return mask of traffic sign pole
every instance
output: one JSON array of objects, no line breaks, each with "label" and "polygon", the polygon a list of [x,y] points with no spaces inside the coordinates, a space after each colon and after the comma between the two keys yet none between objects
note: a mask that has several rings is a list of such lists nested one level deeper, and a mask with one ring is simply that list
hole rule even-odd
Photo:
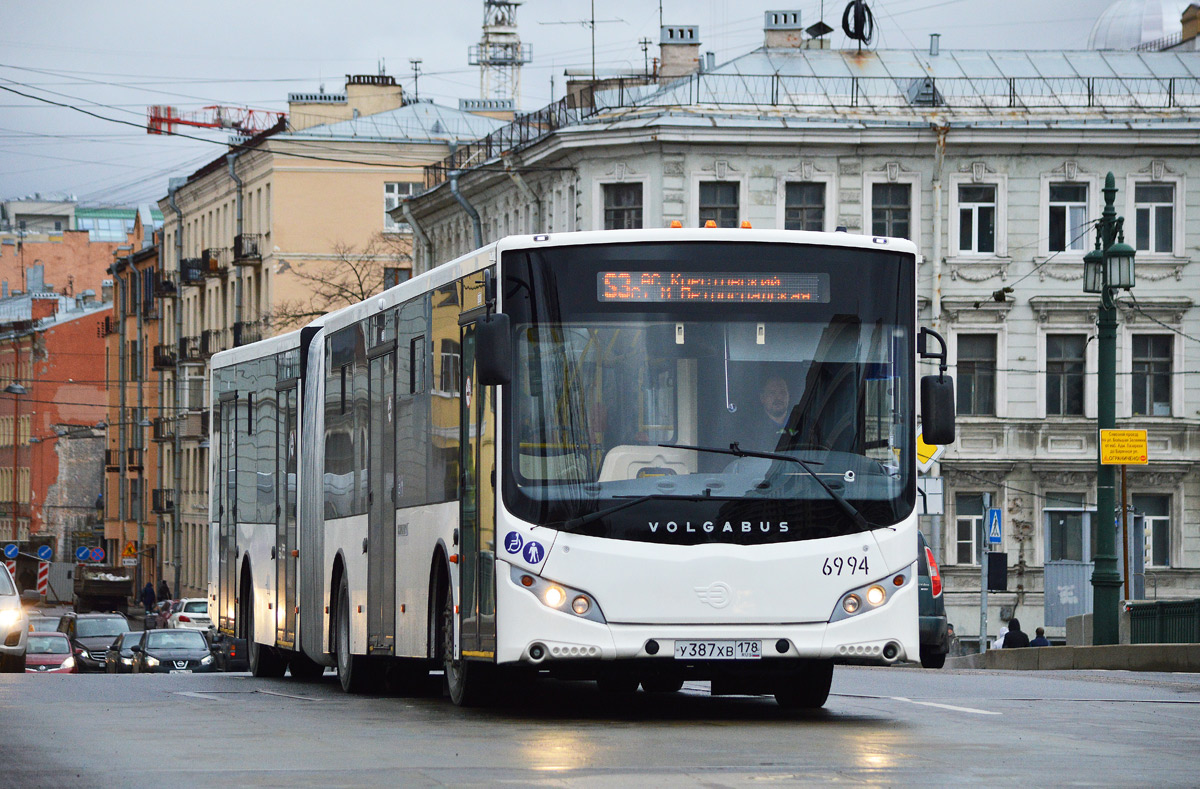
[{"label": "traffic sign pole", "polygon": [[[982,654],[987,652],[988,631],[987,614],[988,609],[987,556],[989,549],[986,532],[979,545],[981,582],[980,627],[979,626],[980,640],[979,652]],[[986,492],[983,494],[984,518],[991,508],[991,494]]]}]

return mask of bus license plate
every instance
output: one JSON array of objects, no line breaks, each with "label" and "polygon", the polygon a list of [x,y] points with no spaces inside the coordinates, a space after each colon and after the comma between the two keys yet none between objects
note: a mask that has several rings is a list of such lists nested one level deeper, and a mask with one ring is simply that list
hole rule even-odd
[{"label": "bus license plate", "polygon": [[674,658],[684,660],[696,659],[719,660],[761,659],[761,640],[734,640],[690,641],[675,641],[674,648]]}]

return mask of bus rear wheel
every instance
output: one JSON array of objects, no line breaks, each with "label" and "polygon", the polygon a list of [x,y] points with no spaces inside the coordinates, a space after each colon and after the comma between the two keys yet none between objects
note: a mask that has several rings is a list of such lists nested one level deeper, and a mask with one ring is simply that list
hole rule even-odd
[{"label": "bus rear wheel", "polygon": [[828,697],[831,686],[834,666],[832,661],[812,661],[811,665],[797,671],[782,681],[777,686],[774,694],[778,705],[788,709],[817,709],[824,705]]},{"label": "bus rear wheel", "polygon": [[325,666],[314,661],[303,653],[296,651],[291,654],[288,663],[289,670],[293,678],[302,681],[308,681],[320,679],[324,673]]},{"label": "bus rear wheel", "polygon": [[365,693],[372,687],[371,667],[366,656],[352,655],[350,639],[350,607],[348,583],[344,574],[339,583],[336,610],[335,635],[336,668],[339,681],[344,691],[351,693]]}]

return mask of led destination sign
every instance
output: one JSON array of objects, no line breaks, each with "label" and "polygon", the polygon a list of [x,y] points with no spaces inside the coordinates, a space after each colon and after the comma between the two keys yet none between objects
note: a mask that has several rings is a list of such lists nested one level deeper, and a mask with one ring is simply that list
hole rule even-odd
[{"label": "led destination sign", "polygon": [[652,272],[604,271],[597,274],[597,296],[600,302],[688,302],[765,303],[829,303],[829,276],[825,274],[775,273],[707,273],[660,271]]}]

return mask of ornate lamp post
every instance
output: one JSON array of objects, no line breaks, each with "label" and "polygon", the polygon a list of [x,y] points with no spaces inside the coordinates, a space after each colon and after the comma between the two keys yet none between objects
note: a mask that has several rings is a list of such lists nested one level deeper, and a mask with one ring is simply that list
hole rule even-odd
[{"label": "ornate lamp post", "polygon": [[1117,216],[1114,204],[1117,191],[1114,174],[1108,172],[1103,190],[1105,205],[1097,228],[1096,247],[1084,257],[1084,292],[1100,294],[1101,303],[1098,314],[1097,443],[1096,551],[1092,579],[1093,591],[1093,643],[1098,645],[1115,644],[1119,641],[1118,615],[1122,580],[1117,568],[1114,467],[1100,462],[1100,430],[1115,429],[1116,352],[1117,311],[1113,298],[1115,289],[1131,289],[1135,284],[1134,267],[1135,250],[1124,242],[1123,217]]}]

